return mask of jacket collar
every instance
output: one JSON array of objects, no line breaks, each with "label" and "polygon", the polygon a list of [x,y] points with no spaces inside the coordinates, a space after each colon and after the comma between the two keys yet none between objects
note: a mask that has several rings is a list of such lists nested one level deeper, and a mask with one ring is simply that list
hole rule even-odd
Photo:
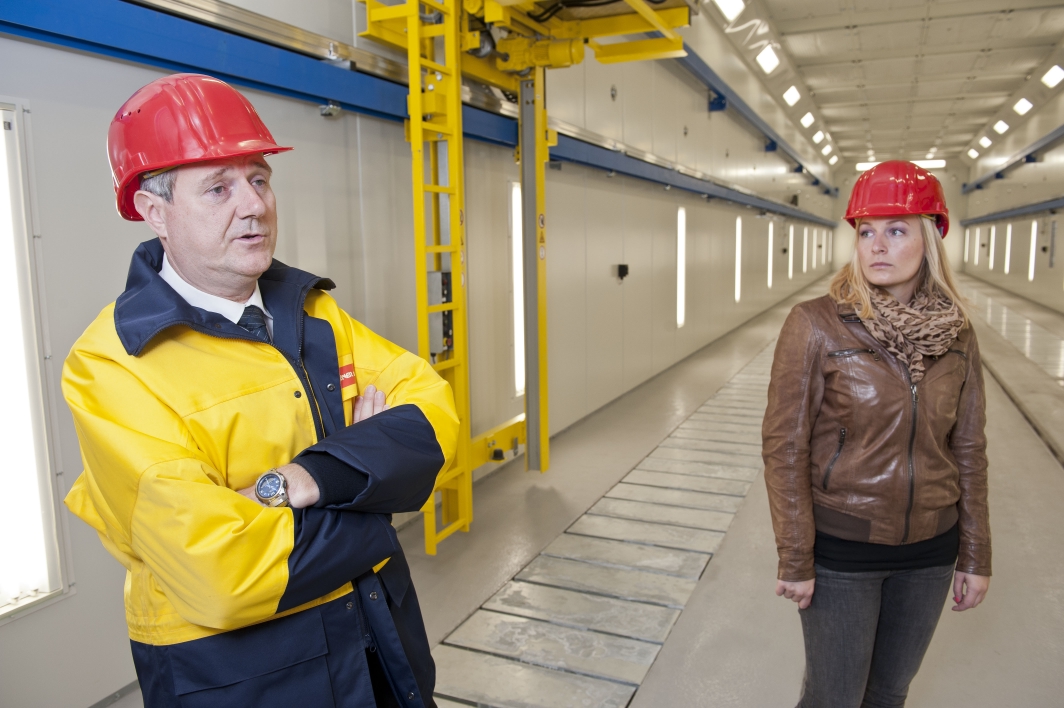
[{"label": "jacket collar", "polygon": [[[224,317],[190,305],[159,276],[164,251],[158,238],[139,244],[132,258],[125,290],[117,299],[114,311],[116,331],[127,353],[138,357],[157,335],[172,326],[183,325],[207,334],[224,338],[253,339],[250,334]],[[335,286],[333,281],[293,268],[274,260],[268,270],[260,276],[259,283],[265,305],[274,317],[274,345],[291,358],[301,353],[303,306],[306,296],[312,288],[331,291]]]}]

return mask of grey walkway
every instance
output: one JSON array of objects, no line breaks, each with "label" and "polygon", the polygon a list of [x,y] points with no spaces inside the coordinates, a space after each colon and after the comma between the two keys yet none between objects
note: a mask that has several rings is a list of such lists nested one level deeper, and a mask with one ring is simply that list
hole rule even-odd
[{"label": "grey walkway", "polygon": [[484,706],[561,708],[571,706],[625,707],[653,662],[726,532],[761,466],[759,436],[772,353],[771,345],[685,420],[642,461],[444,640],[433,652],[437,665],[437,697]]},{"label": "grey walkway", "polygon": [[[993,327],[996,304],[1008,303],[1014,322],[1022,314],[1053,334],[1064,333],[1064,317],[1028,306],[992,286],[964,278],[964,285],[991,299],[991,323],[985,320],[987,302],[976,295],[976,324],[985,360],[993,360],[998,373],[987,377],[991,520],[994,542],[994,576],[986,602],[977,609],[963,613],[945,612],[910,694],[908,708],[938,708],[942,706],[1058,708],[1064,704],[1064,613],[1061,609],[1060,588],[1064,587],[1064,548],[1059,541],[1059,519],[1064,518],[1064,471],[1032,426],[997,382],[997,375],[1031,387],[1058,389],[1053,378],[1025,357],[1026,325],[1002,328],[1013,340],[1012,344]],[[799,618],[792,602],[773,596],[776,558],[765,489],[761,479],[755,480],[744,504],[631,704],[631,708],[656,708],[660,706],[719,706],[753,708],[792,708],[798,699],[804,659]],[[1024,368],[1029,363],[1038,373]]]}]

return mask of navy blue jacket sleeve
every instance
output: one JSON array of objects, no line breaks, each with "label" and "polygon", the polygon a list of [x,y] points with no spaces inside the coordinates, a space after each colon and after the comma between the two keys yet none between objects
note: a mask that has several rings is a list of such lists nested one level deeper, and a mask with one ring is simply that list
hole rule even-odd
[{"label": "navy blue jacket sleeve", "polygon": [[286,611],[322,596],[369,571],[376,565],[398,552],[400,548],[396,533],[387,516],[379,514],[351,513],[326,509],[293,509],[295,523],[293,548],[288,559],[289,579],[277,608],[278,612]]},{"label": "navy blue jacket sleeve", "polygon": [[419,510],[432,492],[436,477],[445,460],[433,427],[420,409],[411,403],[390,409],[342,429],[304,451],[300,456],[326,453],[367,477],[365,488],[349,501],[329,504],[329,509],[367,512],[385,514]]}]

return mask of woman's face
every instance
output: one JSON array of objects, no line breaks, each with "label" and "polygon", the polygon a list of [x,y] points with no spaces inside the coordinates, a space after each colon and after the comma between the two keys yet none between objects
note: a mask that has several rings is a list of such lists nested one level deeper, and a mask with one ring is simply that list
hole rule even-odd
[{"label": "woman's face", "polygon": [[919,215],[862,219],[857,226],[856,250],[862,273],[868,282],[891,292],[900,302],[908,303],[913,294],[925,253],[925,247]]}]

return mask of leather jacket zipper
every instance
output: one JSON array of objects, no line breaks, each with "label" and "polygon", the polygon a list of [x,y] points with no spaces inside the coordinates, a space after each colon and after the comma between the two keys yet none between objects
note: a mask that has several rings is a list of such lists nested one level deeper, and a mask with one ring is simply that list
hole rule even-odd
[{"label": "leather jacket zipper", "polygon": [[912,382],[910,374],[906,368],[906,375],[908,379],[911,393],[911,426],[908,449],[908,470],[909,492],[908,503],[905,516],[904,531],[902,543],[906,542],[910,534],[911,515],[914,504],[915,485],[914,464],[914,446],[916,433],[918,393],[916,384]]},{"label": "leather jacket zipper", "polygon": [[866,348],[851,348],[847,349],[834,351],[828,353],[827,356],[831,358],[839,358],[853,356],[857,354],[872,354],[874,359],[878,362],[880,359],[879,354],[874,349]]},{"label": "leather jacket zipper", "polygon": [[832,470],[841,454],[845,443],[847,432],[847,428],[843,427],[840,430],[837,449],[828,466],[826,469],[822,485],[823,489],[827,490],[829,480]]}]

